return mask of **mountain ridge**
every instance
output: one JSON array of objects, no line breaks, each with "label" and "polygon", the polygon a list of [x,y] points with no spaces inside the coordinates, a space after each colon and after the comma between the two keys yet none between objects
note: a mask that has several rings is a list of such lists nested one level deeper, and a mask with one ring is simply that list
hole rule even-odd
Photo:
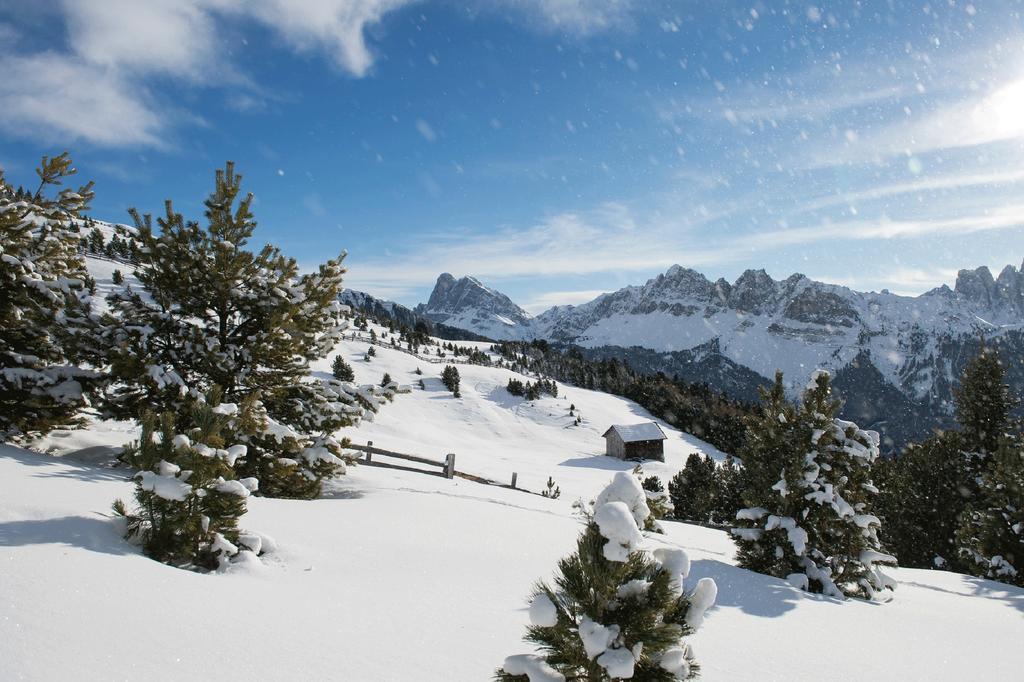
[{"label": "mountain ridge", "polygon": [[[469,277],[458,280],[445,272],[440,295],[416,310],[442,313],[447,324],[499,340],[542,340],[576,347],[595,358],[617,357],[649,372],[658,371],[717,386],[735,398],[755,400],[757,387],[770,380],[777,369],[783,371],[790,395],[797,396],[811,370],[824,367],[837,375],[837,390],[847,402],[846,415],[886,434],[892,447],[950,424],[954,389],[966,360],[978,351],[982,338],[1009,357],[1024,355],[1024,269],[1009,264],[995,277],[987,267],[960,270],[953,288],[944,285],[914,297],[885,292],[861,292],[845,286],[816,281],[798,273],[777,281],[762,269],[744,271],[734,282],[710,279],[695,270],[675,265],[641,285],[631,285],[579,305],[555,306],[535,316],[510,317],[508,297]],[[1017,395],[1024,394],[1024,370],[1008,366],[1008,380]],[[475,291],[471,297],[452,296],[453,283]]]}]

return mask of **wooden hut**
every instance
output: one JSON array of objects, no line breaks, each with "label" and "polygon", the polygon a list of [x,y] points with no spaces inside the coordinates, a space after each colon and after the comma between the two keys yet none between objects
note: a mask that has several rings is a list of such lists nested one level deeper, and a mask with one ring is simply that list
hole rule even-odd
[{"label": "wooden hut", "polygon": [[664,442],[666,436],[659,426],[653,422],[648,422],[639,424],[623,425],[612,425],[603,435],[606,441],[606,455],[625,460],[638,460],[649,459],[664,461]]}]

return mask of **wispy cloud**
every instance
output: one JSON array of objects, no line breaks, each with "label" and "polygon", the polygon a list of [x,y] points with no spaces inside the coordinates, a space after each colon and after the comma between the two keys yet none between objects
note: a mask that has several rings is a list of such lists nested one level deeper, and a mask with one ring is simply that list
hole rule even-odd
[{"label": "wispy cloud", "polygon": [[998,207],[976,214],[954,217],[907,219],[891,219],[883,215],[877,218],[822,223],[762,232],[743,239],[748,246],[755,248],[776,248],[838,240],[851,241],[901,239],[929,236],[952,235],[962,236],[977,232],[1014,228],[1021,228],[1024,224],[1024,204],[1018,203]]},{"label": "wispy cloud", "polygon": [[634,0],[480,0],[472,5],[482,9],[518,11],[532,27],[547,31],[551,31],[578,36],[587,36],[606,31],[628,29],[632,28],[633,15],[640,4]]},{"label": "wispy cloud", "polygon": [[854,163],[874,161],[887,156],[912,155],[1024,139],[1024,80],[1011,80],[985,93],[970,95],[958,101],[943,105],[921,116],[909,116],[885,125],[881,129],[847,138],[839,149],[833,149],[827,154],[819,154],[816,160],[820,165],[834,165],[838,163]]},{"label": "wispy cloud", "polygon": [[[808,247],[834,243],[917,239],[1013,229],[1024,230],[1024,203],[1009,203],[996,208],[973,211],[954,217],[947,216],[894,219],[885,216],[832,222],[806,222],[798,226],[724,235],[717,228],[719,216],[708,218],[699,215],[666,217],[660,210],[639,214],[624,203],[607,203],[590,211],[555,214],[526,229],[507,228],[487,233],[450,233],[422,236],[417,242],[383,260],[350,258],[350,287],[399,298],[430,285],[440,271],[470,274],[498,283],[540,277],[590,276],[605,273],[624,275],[626,279],[679,264],[696,269],[734,264],[756,254],[762,264],[797,247]],[[909,268],[880,277],[860,273],[849,281],[826,280],[860,287],[891,288],[900,292],[917,293],[940,282],[933,273]],[[533,313],[555,304],[577,303],[594,298],[595,289],[576,292],[561,290],[535,297],[526,305]]]},{"label": "wispy cloud", "polygon": [[732,243],[710,248],[696,229],[707,220],[702,216],[677,215],[668,220],[656,214],[637,216],[633,210],[621,203],[606,203],[589,211],[557,213],[523,229],[510,227],[485,233],[445,233],[422,236],[412,245],[386,259],[360,260],[354,255],[348,264],[350,271],[349,287],[376,292],[386,286],[394,297],[432,283],[440,271],[472,274],[488,280],[500,282],[523,277],[581,275],[600,273],[630,273],[666,268],[676,263],[697,267],[733,261],[740,256]]},{"label": "wispy cloud", "polygon": [[958,270],[954,268],[942,267],[897,267],[897,268],[870,273],[862,273],[855,277],[837,277],[834,272],[812,273],[807,275],[812,279],[864,291],[876,291],[887,290],[900,295],[915,296],[944,284],[951,285],[955,282]]},{"label": "wispy cloud", "polygon": [[59,54],[47,52],[25,57],[9,55],[0,56],[0,68],[4,75],[0,82],[0,127],[13,134],[31,134],[47,141],[87,140],[96,144],[114,147],[141,146],[164,147],[163,134],[169,123],[168,115],[158,113],[143,89],[121,75],[104,68],[82,63]]},{"label": "wispy cloud", "polygon": [[535,314],[542,312],[554,306],[569,305],[576,305],[589,302],[607,291],[603,290],[593,290],[559,291],[550,292],[534,297],[520,305],[529,312]]},{"label": "wispy cloud", "polygon": [[1014,185],[1024,182],[1024,170],[1004,170],[1000,171],[959,173],[924,177],[913,181],[883,184],[861,190],[835,193],[830,195],[809,198],[801,202],[794,210],[794,214],[816,211],[837,206],[855,206],[862,203],[908,194],[922,194],[969,188]]}]

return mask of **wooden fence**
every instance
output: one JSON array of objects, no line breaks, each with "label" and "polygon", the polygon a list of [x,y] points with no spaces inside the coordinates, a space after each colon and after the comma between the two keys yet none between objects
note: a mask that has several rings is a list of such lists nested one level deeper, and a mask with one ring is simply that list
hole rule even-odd
[{"label": "wooden fence", "polygon": [[[382,449],[374,447],[372,441],[368,441],[366,445],[348,444],[348,448],[366,453],[360,462],[369,465],[403,469],[410,471],[440,475],[449,479],[455,477],[455,453],[447,454],[445,460],[441,461]],[[374,455],[403,460],[441,468],[441,472],[435,472],[383,462],[373,459]]]},{"label": "wooden fence", "polygon": [[[502,484],[496,481],[464,472],[455,471],[455,453],[448,453],[443,461],[378,448],[373,445],[373,441],[368,441],[366,445],[351,443],[346,446],[347,449],[359,451],[366,454],[357,461],[365,465],[390,468],[430,475],[442,476],[449,479],[456,477],[482,484],[507,488],[526,493],[537,495],[541,494],[517,486],[518,473],[512,472],[510,484]],[[440,468],[438,472],[388,462],[380,461],[381,457],[397,459]]]}]

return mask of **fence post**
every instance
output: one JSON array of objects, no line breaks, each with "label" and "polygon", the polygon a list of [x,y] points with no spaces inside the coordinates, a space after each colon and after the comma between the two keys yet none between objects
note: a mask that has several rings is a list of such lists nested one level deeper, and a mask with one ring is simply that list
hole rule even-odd
[{"label": "fence post", "polygon": [[517,481],[517,473],[513,471],[511,481],[511,486],[509,486],[513,489],[516,489]]},{"label": "fence post", "polygon": [[446,455],[445,474],[446,478],[451,479],[453,478],[455,471],[455,453],[450,453]]},{"label": "fence post", "polygon": [[[371,462],[372,458],[372,452],[368,451],[367,450],[365,460],[367,463]],[[367,447],[372,447],[373,445],[373,441],[371,440],[367,442]]]}]

